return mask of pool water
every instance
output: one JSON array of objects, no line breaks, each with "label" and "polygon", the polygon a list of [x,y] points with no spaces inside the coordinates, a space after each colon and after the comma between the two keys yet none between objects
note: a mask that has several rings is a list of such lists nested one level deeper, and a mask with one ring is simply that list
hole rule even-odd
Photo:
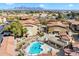
[{"label": "pool water", "polygon": [[29,54],[38,54],[42,51],[44,50],[41,48],[42,43],[38,42],[34,42],[30,45],[29,50]]}]

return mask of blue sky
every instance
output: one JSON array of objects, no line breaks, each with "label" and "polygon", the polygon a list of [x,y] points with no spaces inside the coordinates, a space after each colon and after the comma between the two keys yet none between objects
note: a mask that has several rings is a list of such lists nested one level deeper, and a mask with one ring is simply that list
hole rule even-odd
[{"label": "blue sky", "polygon": [[16,7],[23,7],[21,6],[26,7],[40,7],[46,9],[58,9],[62,10],[60,9],[71,10],[79,10],[79,3],[0,3],[0,9],[10,9]]}]

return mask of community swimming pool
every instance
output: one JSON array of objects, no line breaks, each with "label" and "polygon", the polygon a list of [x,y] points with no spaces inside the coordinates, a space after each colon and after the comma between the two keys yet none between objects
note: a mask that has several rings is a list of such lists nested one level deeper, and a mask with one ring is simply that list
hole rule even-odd
[{"label": "community swimming pool", "polygon": [[34,42],[31,44],[30,45],[28,48],[28,53],[31,54],[40,54],[41,50],[42,51],[44,50],[40,47],[43,45],[41,42],[36,42],[38,41]]}]

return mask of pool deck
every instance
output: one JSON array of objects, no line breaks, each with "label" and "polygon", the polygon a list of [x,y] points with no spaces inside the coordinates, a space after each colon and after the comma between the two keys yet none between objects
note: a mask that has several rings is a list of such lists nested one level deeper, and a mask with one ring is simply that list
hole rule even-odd
[{"label": "pool deck", "polygon": [[27,55],[33,56],[34,55],[34,56],[39,55],[39,56],[43,54],[48,55],[49,57],[49,53],[47,53],[51,51],[51,55],[54,56],[57,54],[55,53],[59,50],[53,48],[48,45],[44,43],[44,44],[40,47],[44,50],[42,51],[38,54],[31,54],[28,53],[29,49],[28,50],[29,46],[24,50],[27,51],[26,54]]},{"label": "pool deck", "polygon": [[14,47],[15,49],[14,45],[15,47],[14,38],[15,37],[10,36],[8,37],[3,37],[3,41],[0,48],[0,56],[14,56],[15,54]]}]

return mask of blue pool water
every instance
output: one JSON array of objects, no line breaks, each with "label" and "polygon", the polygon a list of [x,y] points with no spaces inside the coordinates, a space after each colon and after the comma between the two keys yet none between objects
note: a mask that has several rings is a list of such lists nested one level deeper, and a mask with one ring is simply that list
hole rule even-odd
[{"label": "blue pool water", "polygon": [[41,47],[42,43],[38,42],[34,42],[30,45],[29,49],[29,53],[32,54],[39,54],[43,49]]}]

